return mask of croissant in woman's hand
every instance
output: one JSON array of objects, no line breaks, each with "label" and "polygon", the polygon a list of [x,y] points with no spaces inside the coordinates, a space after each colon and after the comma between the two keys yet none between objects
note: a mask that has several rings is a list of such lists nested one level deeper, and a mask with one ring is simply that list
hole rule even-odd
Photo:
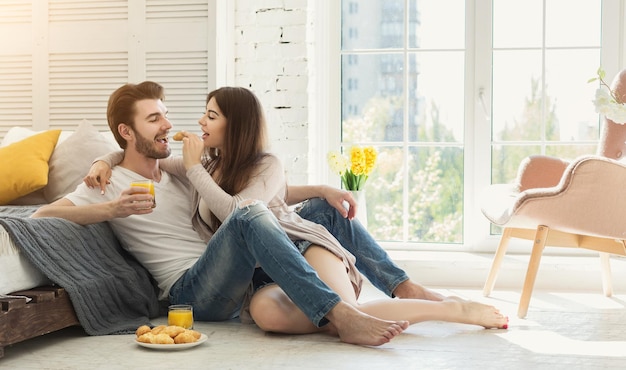
[{"label": "croissant in woman's hand", "polygon": [[184,136],[183,132],[178,132],[173,136],[173,140],[178,141],[182,141],[185,136]]}]

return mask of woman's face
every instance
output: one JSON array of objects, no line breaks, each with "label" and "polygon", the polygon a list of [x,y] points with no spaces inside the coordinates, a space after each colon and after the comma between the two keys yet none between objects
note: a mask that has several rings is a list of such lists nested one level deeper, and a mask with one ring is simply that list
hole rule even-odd
[{"label": "woman's face", "polygon": [[211,98],[207,104],[205,113],[198,122],[203,133],[202,137],[205,148],[216,148],[221,149],[223,145],[226,130],[227,120],[222,113],[214,98]]}]

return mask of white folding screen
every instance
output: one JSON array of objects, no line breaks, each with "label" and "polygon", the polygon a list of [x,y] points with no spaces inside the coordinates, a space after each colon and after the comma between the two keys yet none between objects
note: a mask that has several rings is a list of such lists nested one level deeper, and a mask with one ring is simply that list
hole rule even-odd
[{"label": "white folding screen", "polygon": [[206,93],[216,87],[216,28],[214,24],[217,0],[3,0],[0,4],[0,74],[0,140],[13,125],[40,130],[54,128],[73,130],[82,119],[87,119],[101,130],[106,130],[106,103],[111,91],[125,83],[152,80],[161,83],[166,89],[166,102],[175,129],[197,130],[196,122],[203,110]]}]

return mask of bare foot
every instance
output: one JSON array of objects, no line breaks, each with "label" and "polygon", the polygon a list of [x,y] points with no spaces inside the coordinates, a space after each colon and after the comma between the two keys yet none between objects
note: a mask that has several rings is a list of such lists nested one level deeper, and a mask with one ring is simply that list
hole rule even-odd
[{"label": "bare foot", "polygon": [[479,325],[488,328],[495,328],[508,329],[508,317],[501,314],[499,310],[492,306],[476,302],[461,300],[460,298],[457,300],[452,300],[461,305],[462,317],[463,318],[461,322],[469,324]]},{"label": "bare foot", "polygon": [[340,302],[331,311],[327,316],[333,325],[341,341],[352,344],[362,345],[377,346],[387,343],[396,336],[404,331],[409,325],[409,321],[388,321],[379,319],[361,312],[352,306],[344,302]]},{"label": "bare foot", "polygon": [[423,286],[414,282],[410,279],[399,284],[396,288],[393,293],[396,297],[400,298],[421,299],[433,301],[443,301],[446,297]]}]

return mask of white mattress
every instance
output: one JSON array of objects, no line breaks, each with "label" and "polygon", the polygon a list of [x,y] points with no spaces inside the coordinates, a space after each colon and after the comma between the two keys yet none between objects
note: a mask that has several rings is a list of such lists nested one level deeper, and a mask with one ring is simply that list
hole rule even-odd
[{"label": "white mattress", "polygon": [[22,253],[13,245],[8,234],[4,228],[0,225],[0,296],[17,291],[32,288],[49,283],[49,281],[38,269],[34,267]]}]

